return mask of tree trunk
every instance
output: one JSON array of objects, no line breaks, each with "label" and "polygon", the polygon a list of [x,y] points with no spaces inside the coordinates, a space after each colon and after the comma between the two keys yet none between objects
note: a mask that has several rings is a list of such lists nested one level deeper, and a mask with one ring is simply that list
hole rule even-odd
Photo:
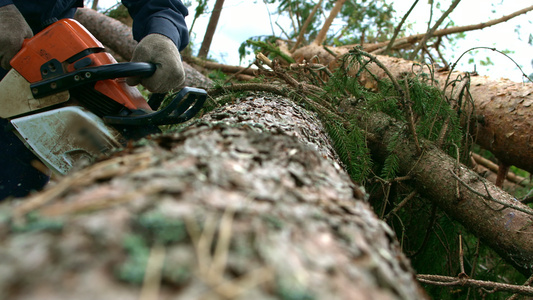
[{"label": "tree trunk", "polygon": [[[137,44],[132,35],[131,28],[117,20],[113,19],[93,10],[85,8],[79,8],[74,18],[90,31],[100,42],[127,61],[131,60],[132,54]],[[190,86],[202,88],[207,88],[213,86],[213,81],[203,75],[187,63],[183,62],[186,75],[184,86]]]},{"label": "tree trunk", "polygon": [[224,0],[216,0],[216,2],[209,21],[204,37],[198,56],[201,58],[207,58],[207,57],[213,37],[216,30],[219,18],[224,4]]},{"label": "tree trunk", "polygon": [[[497,252],[504,259],[528,277],[533,271],[533,241],[531,237],[533,226],[531,222],[532,210],[498,187],[448,155],[427,141],[420,141],[423,145],[422,155],[416,155],[417,149],[412,138],[405,138],[395,151],[399,158],[401,174],[410,176],[412,181],[411,185],[425,198],[431,201]],[[369,145],[374,155],[384,158],[388,153],[383,153],[389,144],[395,140],[398,135],[406,136],[405,126],[397,123],[384,114],[375,114],[367,118],[360,118],[361,125],[369,132]]]},{"label": "tree trunk", "polygon": [[69,176],[34,197],[0,205],[0,287],[0,298],[17,299],[134,299],[148,297],[160,299],[270,299],[274,298],[353,299],[423,299],[427,297],[419,287],[394,235],[386,224],[378,219],[363,199],[364,195],[339,166],[321,126],[315,117],[286,99],[267,96],[256,96],[243,99],[209,114],[183,131],[157,136]]}]

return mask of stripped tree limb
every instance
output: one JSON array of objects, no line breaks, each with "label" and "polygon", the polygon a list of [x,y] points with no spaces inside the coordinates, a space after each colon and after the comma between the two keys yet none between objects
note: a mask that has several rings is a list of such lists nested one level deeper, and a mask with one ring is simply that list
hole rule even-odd
[{"label": "stripped tree limb", "polygon": [[251,68],[246,68],[238,66],[227,65],[214,62],[200,59],[200,58],[189,56],[191,57],[184,57],[184,60],[188,61],[193,64],[202,67],[213,70],[220,70],[225,73],[236,73],[248,75],[255,76],[255,70]]}]

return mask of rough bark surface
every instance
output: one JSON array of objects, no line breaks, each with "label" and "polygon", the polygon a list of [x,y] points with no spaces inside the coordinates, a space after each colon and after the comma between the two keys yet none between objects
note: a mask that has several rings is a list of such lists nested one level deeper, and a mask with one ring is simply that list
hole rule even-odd
[{"label": "rough bark surface", "polygon": [[[31,198],[0,205],[0,298],[17,299],[134,299],[150,293],[159,299],[277,299],[423,299],[427,297],[419,287],[394,235],[385,223],[378,220],[363,198],[363,194],[338,165],[320,124],[315,117],[286,99],[278,97],[255,96],[239,100],[207,116],[181,132],[152,137],[143,144],[125,150],[115,156],[73,174]],[[150,275],[141,287],[145,268]]]},{"label": "rough bark surface", "polygon": [[[85,8],[79,8],[74,18],[90,31],[100,42],[127,61],[131,60],[132,53],[137,44],[132,35],[131,28],[117,20],[113,19],[91,9]],[[189,86],[203,88],[208,88],[213,85],[213,81],[209,79],[185,62],[183,62],[186,75],[184,86]]]},{"label": "rough bark surface", "polygon": [[427,199],[434,203],[497,252],[506,260],[516,268],[525,274],[530,275],[533,271],[533,243],[531,236],[533,229],[531,218],[533,211],[527,206],[521,203],[516,199],[470,169],[456,161],[448,155],[428,142],[422,141],[424,146],[421,156],[416,155],[416,147],[405,127],[392,121],[390,117],[382,114],[377,114],[360,120],[370,133],[370,145],[375,155],[387,149],[387,145],[399,134],[404,142],[394,151],[399,158],[401,174],[412,176],[412,185]]}]

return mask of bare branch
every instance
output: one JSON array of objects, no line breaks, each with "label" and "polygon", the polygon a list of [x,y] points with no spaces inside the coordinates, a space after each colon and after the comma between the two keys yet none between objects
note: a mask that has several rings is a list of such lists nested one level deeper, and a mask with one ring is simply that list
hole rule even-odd
[{"label": "bare branch", "polygon": [[455,0],[448,9],[434,25],[424,36],[422,40],[411,54],[410,57],[411,60],[415,58],[418,53],[425,45],[428,40],[432,37],[434,33],[437,29],[453,10],[454,10],[461,0]]},{"label": "bare branch", "polygon": [[[529,12],[533,10],[533,5],[528,7],[497,19],[477,24],[462,26],[452,27],[439,30],[435,31],[432,36],[436,37],[482,29],[488,27],[493,26],[497,24],[505,22],[513,18],[518,16]],[[422,39],[426,34],[417,34],[399,39],[393,44],[392,48],[394,49],[403,47],[407,44],[412,44]],[[386,47],[389,43],[389,41],[373,44],[368,44],[364,45],[363,49],[368,52],[372,52],[381,48]],[[357,45],[347,45],[342,47],[350,49]]]},{"label": "bare branch", "polygon": [[417,4],[419,0],[416,0],[412,5],[409,10],[403,17],[399,24],[398,25],[395,29],[393,36],[390,40],[388,44],[386,49],[384,51],[385,55],[388,51],[390,51],[405,21],[412,11]]},{"label": "bare branch", "polygon": [[533,295],[533,287],[520,285],[514,285],[502,283],[463,278],[435,275],[429,275],[421,274],[417,275],[417,279],[423,283],[442,286],[464,286],[481,288],[485,288],[497,290],[501,292],[511,292],[523,295]]}]

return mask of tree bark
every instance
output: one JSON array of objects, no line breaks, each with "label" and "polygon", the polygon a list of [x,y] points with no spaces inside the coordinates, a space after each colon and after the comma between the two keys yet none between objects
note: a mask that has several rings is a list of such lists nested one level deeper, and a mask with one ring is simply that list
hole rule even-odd
[{"label": "tree bark", "polygon": [[31,198],[0,205],[0,297],[12,299],[137,299],[139,295],[151,295],[160,299],[224,299],[231,298],[254,299],[294,298],[335,299],[423,299],[427,297],[419,287],[394,235],[387,225],[378,219],[364,200],[364,195],[339,166],[321,125],[314,116],[286,99],[260,95],[239,100],[206,116],[183,131],[157,136],[69,176]]},{"label": "tree bark", "polygon": [[224,0],[216,0],[215,5],[210,18],[204,37],[201,47],[199,51],[198,57],[203,58],[207,58],[211,43],[220,17],[224,2]]},{"label": "tree bark", "polygon": [[[100,42],[127,61],[131,60],[132,54],[137,44],[132,35],[131,28],[117,20],[113,19],[93,10],[86,8],[79,8],[74,18],[90,31]],[[203,75],[187,63],[183,62],[186,76],[184,86],[190,86],[202,88],[208,88],[213,85],[213,81]]]},{"label": "tree bark", "polygon": [[394,152],[399,157],[401,175],[409,175],[412,179],[412,184],[421,195],[435,204],[498,253],[508,262],[528,277],[533,272],[533,242],[531,238],[533,227],[531,220],[533,210],[518,201],[513,197],[473,171],[460,163],[427,141],[420,141],[423,145],[422,155],[416,155],[417,151],[414,141],[405,130],[405,126],[397,123],[384,114],[374,114],[367,118],[360,118],[361,125],[368,131],[371,150],[374,155],[385,157],[385,149],[398,135],[407,136]]}]

